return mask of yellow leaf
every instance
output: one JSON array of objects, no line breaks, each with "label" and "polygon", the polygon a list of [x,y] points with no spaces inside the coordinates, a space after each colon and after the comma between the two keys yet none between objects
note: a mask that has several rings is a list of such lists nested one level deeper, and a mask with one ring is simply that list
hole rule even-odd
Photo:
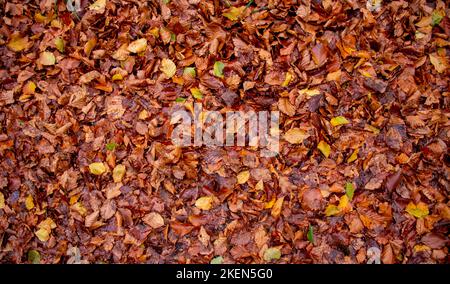
[{"label": "yellow leaf", "polygon": [[320,94],[320,90],[316,89],[306,89],[308,88],[300,90],[299,89],[299,94],[305,94],[310,97],[315,96]]},{"label": "yellow leaf", "polygon": [[259,191],[264,189],[264,184],[263,180],[260,180],[255,186],[255,190]]},{"label": "yellow leaf", "polygon": [[118,183],[121,182],[125,174],[126,170],[125,166],[120,164],[119,165],[115,165],[117,166],[113,169],[113,178],[114,182]]},{"label": "yellow leaf", "polygon": [[25,205],[27,210],[30,210],[34,208],[35,206],[33,201],[33,197],[30,195],[28,195],[25,200]]},{"label": "yellow leaf", "polygon": [[106,5],[106,0],[99,0],[95,1],[93,4],[92,3],[89,7],[90,10],[101,11],[105,9]]},{"label": "yellow leaf", "polygon": [[243,184],[247,182],[250,176],[250,172],[247,170],[248,171],[243,171],[238,174],[237,176],[237,180],[238,184]]},{"label": "yellow leaf", "polygon": [[263,256],[264,260],[268,262],[273,260],[277,260],[280,259],[281,255],[281,253],[280,249],[275,247],[272,247],[265,250]]},{"label": "yellow leaf", "polygon": [[54,221],[50,218],[47,218],[38,224],[38,228],[48,230],[46,231],[50,231],[55,228],[56,228],[56,225]]},{"label": "yellow leaf", "polygon": [[430,61],[433,65],[438,73],[441,73],[445,71],[448,67],[447,62],[445,57],[439,56],[435,53],[431,53],[433,54],[429,54]]},{"label": "yellow leaf", "polygon": [[147,40],[148,39],[142,38],[131,42],[127,48],[128,51],[134,53],[139,53],[145,51],[147,47]]},{"label": "yellow leaf", "polygon": [[85,216],[87,212],[87,209],[79,202],[75,202],[77,203],[73,204],[71,208],[76,211],[82,216]]},{"label": "yellow leaf", "polygon": [[197,88],[192,88],[190,89],[192,96],[196,99],[202,99],[203,97],[201,90]]},{"label": "yellow leaf", "polygon": [[39,230],[35,232],[35,234],[38,238],[40,241],[44,242],[48,241],[50,232],[48,230],[44,229],[40,228],[42,229],[39,229]]},{"label": "yellow leaf", "polygon": [[285,133],[284,138],[285,140],[291,144],[298,144],[302,143],[304,139],[309,138],[307,137],[311,136],[304,131],[298,128],[292,128]]},{"label": "yellow leaf", "polygon": [[245,6],[240,6],[242,7],[232,7],[226,10],[222,15],[232,21],[236,21],[245,9]]},{"label": "yellow leaf", "polygon": [[10,49],[15,52],[19,52],[27,48],[29,44],[28,39],[28,37],[22,37],[18,34],[15,34],[11,36],[11,39],[7,45],[9,49]]},{"label": "yellow leaf", "polygon": [[359,149],[354,150],[353,152],[347,160],[347,163],[350,163],[354,161],[358,158],[358,155],[357,155],[359,151]]},{"label": "yellow leaf", "polygon": [[344,125],[349,123],[349,122],[345,117],[341,116],[339,116],[332,118],[330,121],[331,125],[334,126]]},{"label": "yellow leaf", "polygon": [[272,208],[271,214],[274,218],[278,218],[280,216],[283,203],[284,199],[284,197],[281,197],[277,199]]},{"label": "yellow leaf", "polygon": [[100,175],[106,172],[106,168],[104,164],[101,162],[90,163],[89,168],[90,172],[95,175]]},{"label": "yellow leaf", "polygon": [[45,51],[40,54],[39,60],[40,64],[41,64],[45,66],[50,66],[55,64],[56,63],[56,59],[53,53]]},{"label": "yellow leaf", "polygon": [[166,77],[170,78],[174,76],[177,70],[175,63],[172,60],[165,58],[163,59],[162,60],[160,69],[166,76]]},{"label": "yellow leaf", "polygon": [[0,209],[3,209],[5,206],[5,199],[3,193],[0,192]]},{"label": "yellow leaf", "polygon": [[269,209],[273,207],[275,202],[276,202],[276,198],[274,196],[271,201],[267,202],[266,203],[264,208],[267,209]]},{"label": "yellow leaf", "polygon": [[143,110],[139,113],[138,117],[140,120],[144,120],[148,118],[149,116],[148,112],[144,109],[145,110]]},{"label": "yellow leaf", "polygon": [[290,72],[286,72],[285,79],[283,83],[280,85],[283,87],[287,87],[292,79],[293,76],[292,75]]},{"label": "yellow leaf", "polygon": [[380,130],[377,128],[369,124],[366,124],[364,129],[372,132],[377,135],[378,134],[380,133]]},{"label": "yellow leaf", "polygon": [[339,208],[335,205],[334,205],[331,204],[326,207],[325,214],[327,217],[332,216],[338,215],[340,212]]},{"label": "yellow leaf", "polygon": [[413,247],[415,253],[425,251],[430,251],[431,249],[431,248],[425,245],[423,245],[417,244],[419,245],[415,245],[414,248]]},{"label": "yellow leaf", "polygon": [[25,95],[30,95],[35,93],[36,85],[34,82],[30,81],[28,81],[25,85],[22,90],[24,96]]},{"label": "yellow leaf", "polygon": [[348,196],[346,195],[342,195],[344,196],[341,196],[338,206],[338,208],[341,212],[343,211],[347,211],[351,210],[351,207]]},{"label": "yellow leaf", "polygon": [[94,38],[89,39],[84,46],[84,53],[85,53],[87,57],[89,57],[91,53],[97,42],[97,40],[94,36]]},{"label": "yellow leaf", "polygon": [[410,202],[407,206],[405,210],[408,213],[413,216],[417,218],[421,218],[426,216],[429,214],[429,210],[427,205],[425,203],[421,202],[420,201],[417,205],[412,202]]},{"label": "yellow leaf", "polygon": [[129,52],[127,49],[127,45],[125,44],[123,44],[119,49],[112,54],[112,57],[117,60],[122,61],[126,60],[128,58]]},{"label": "yellow leaf", "polygon": [[203,196],[205,197],[201,197],[195,202],[195,206],[200,209],[205,210],[209,210],[212,208],[213,198],[212,196]]},{"label": "yellow leaf", "polygon": [[117,73],[118,74],[114,74],[112,77],[112,81],[114,81],[123,80],[123,76],[121,74]]},{"label": "yellow leaf", "polygon": [[319,142],[317,147],[322,153],[326,158],[328,158],[330,154],[331,148],[326,142],[322,140],[322,141]]},{"label": "yellow leaf", "polygon": [[56,37],[58,38],[55,38],[54,42],[55,46],[59,52],[60,51],[62,54],[64,51],[64,49],[65,45],[64,40],[60,37]]}]

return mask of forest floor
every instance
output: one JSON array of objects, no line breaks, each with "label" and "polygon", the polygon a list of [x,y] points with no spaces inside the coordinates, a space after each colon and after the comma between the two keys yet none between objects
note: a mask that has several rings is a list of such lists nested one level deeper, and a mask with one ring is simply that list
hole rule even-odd
[{"label": "forest floor", "polygon": [[[450,185],[449,58],[450,10],[446,1],[316,0],[82,0],[0,1],[0,263],[369,263],[449,263]],[[273,157],[265,157],[256,146],[175,146],[170,138],[174,128],[170,115],[177,110],[192,111],[195,102],[210,111],[279,111],[279,152]]]}]

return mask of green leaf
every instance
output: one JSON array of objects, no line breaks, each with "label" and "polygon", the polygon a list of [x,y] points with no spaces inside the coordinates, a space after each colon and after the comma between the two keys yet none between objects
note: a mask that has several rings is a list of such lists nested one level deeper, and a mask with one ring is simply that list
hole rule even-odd
[{"label": "green leaf", "polygon": [[30,250],[29,252],[28,250],[28,261],[33,264],[40,264],[40,253],[38,251],[34,250]]},{"label": "green leaf", "polygon": [[170,3],[171,0],[164,0],[162,1],[166,4]]},{"label": "green leaf", "polygon": [[175,102],[182,103],[186,101],[186,98],[178,97],[180,98],[176,98]]},{"label": "green leaf", "polygon": [[281,255],[281,250],[275,247],[271,247],[273,248],[268,248],[264,253],[263,257],[265,261],[270,262],[268,261],[276,260],[280,259]]},{"label": "green leaf", "polygon": [[216,61],[214,65],[214,67],[213,72],[216,77],[222,78],[224,77],[223,72],[225,65],[220,61]]},{"label": "green leaf", "polygon": [[213,258],[210,263],[211,264],[222,264],[224,260],[222,256],[218,256],[218,257]]},{"label": "green leaf", "polygon": [[106,149],[110,151],[114,151],[115,149],[115,148],[119,145],[113,142],[109,142],[111,143],[106,144]]},{"label": "green leaf", "polygon": [[349,182],[348,181],[345,185],[346,194],[351,202],[352,198],[353,199],[355,189],[354,188],[353,184]]},{"label": "green leaf", "polygon": [[439,24],[443,18],[445,14],[443,10],[434,10],[432,14],[432,26],[439,25]]},{"label": "green leaf", "polygon": [[192,96],[196,99],[202,99],[203,97],[203,95],[200,89],[196,88],[192,88],[190,89]]},{"label": "green leaf", "polygon": [[197,77],[196,76],[196,72],[195,67],[185,67],[183,71],[183,75],[192,77],[193,78]]},{"label": "green leaf", "polygon": [[307,238],[310,243],[314,244],[314,237],[313,226],[311,225],[309,225],[309,229],[307,234]]}]

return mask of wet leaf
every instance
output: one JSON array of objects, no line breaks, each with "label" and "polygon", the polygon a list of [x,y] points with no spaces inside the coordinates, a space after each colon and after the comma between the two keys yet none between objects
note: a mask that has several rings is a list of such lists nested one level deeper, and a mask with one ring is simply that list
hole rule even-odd
[{"label": "wet leaf", "polygon": [[431,23],[433,26],[438,25],[439,25],[441,21],[444,17],[445,15],[445,11],[442,9],[438,9],[440,10],[434,10],[431,17]]},{"label": "wet leaf", "polygon": [[106,172],[106,168],[104,164],[101,162],[94,162],[89,165],[89,169],[91,173],[92,174],[96,175],[100,175]]},{"label": "wet leaf", "polygon": [[167,78],[172,78],[175,74],[177,70],[175,63],[172,60],[165,58],[163,60],[162,58],[160,70],[165,74]]}]

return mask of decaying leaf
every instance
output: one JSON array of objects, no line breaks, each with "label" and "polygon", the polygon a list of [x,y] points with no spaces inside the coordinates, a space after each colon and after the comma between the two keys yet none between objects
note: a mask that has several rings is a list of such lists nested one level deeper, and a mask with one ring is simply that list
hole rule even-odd
[{"label": "decaying leaf", "polygon": [[319,142],[317,148],[321,151],[323,155],[327,158],[329,157],[331,151],[331,147],[324,141],[323,140]]},{"label": "decaying leaf", "polygon": [[292,128],[285,133],[284,138],[287,141],[292,144],[299,144],[303,142],[303,140],[304,140],[310,136],[304,131],[298,128]]},{"label": "decaying leaf", "polygon": [[[128,51],[134,53],[140,53],[146,50],[147,46],[147,39],[143,38],[141,38],[130,43],[127,48]],[[164,58],[163,61],[164,63]],[[163,62],[162,64],[164,64]]]},{"label": "decaying leaf", "polygon": [[425,203],[421,202],[417,203],[419,204],[415,204],[412,202],[410,202],[407,206],[405,210],[408,213],[413,216],[417,218],[422,218],[428,215],[429,214],[429,210],[427,205]]},{"label": "decaying leaf", "polygon": [[44,65],[45,66],[50,66],[55,64],[56,63],[56,59],[53,53],[51,52],[45,51],[41,53],[40,52],[40,56],[38,60],[40,64]]},{"label": "decaying leaf", "polygon": [[113,170],[113,178],[114,182],[119,183],[121,182],[124,176],[126,171],[126,167],[124,165],[120,164],[118,166],[117,164]]},{"label": "decaying leaf", "polygon": [[271,248],[266,249],[264,253],[264,260],[268,262],[275,260],[276,260],[280,259],[281,255],[281,253],[280,249],[275,247],[271,247]]}]

